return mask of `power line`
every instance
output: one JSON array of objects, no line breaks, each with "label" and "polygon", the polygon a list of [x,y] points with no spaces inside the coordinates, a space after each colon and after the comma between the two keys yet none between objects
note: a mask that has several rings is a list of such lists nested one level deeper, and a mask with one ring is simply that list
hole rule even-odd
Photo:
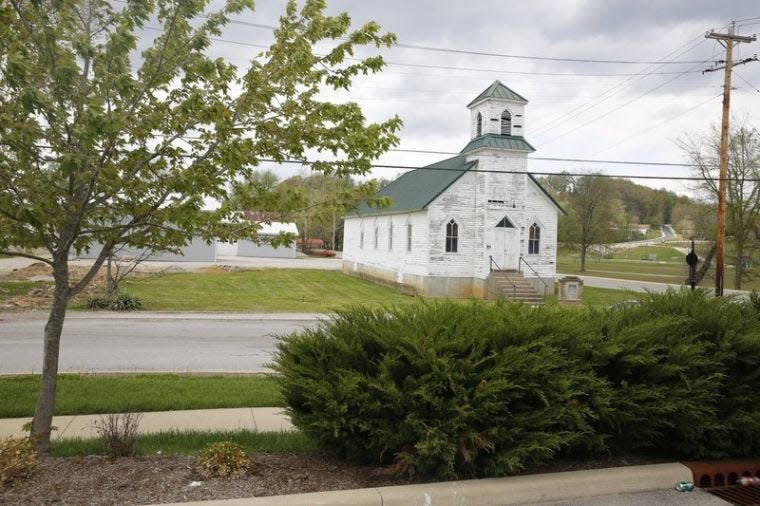
[{"label": "power line", "polygon": [[[718,178],[708,178],[693,176],[667,176],[659,175],[649,176],[645,175],[625,174],[583,173],[562,171],[563,172],[529,171],[506,171],[494,169],[472,169],[466,170],[454,168],[435,167],[427,166],[421,167],[417,166],[385,164],[371,164],[370,168],[383,168],[405,170],[425,170],[449,172],[488,173],[510,174],[527,175],[525,174],[548,176],[552,175],[575,176],[586,176],[610,178],[618,178],[652,180],[704,181],[705,180],[718,181]],[[260,159],[259,162],[286,164],[313,165],[317,163],[332,163],[307,160],[286,160]],[[760,178],[741,178],[742,181],[755,182],[760,182]],[[739,178],[729,178],[724,179],[727,181],[739,180]]]},{"label": "power line", "polygon": [[747,18],[736,20],[733,21],[736,23],[741,23],[739,22],[749,21],[753,20],[760,19],[760,16],[756,16],[754,17]]},{"label": "power line", "polygon": [[733,70],[733,74],[740,78],[740,79],[756,92],[760,93],[760,89],[750,83],[735,70]]},{"label": "power line", "polygon": [[[658,61],[640,60],[577,58],[511,54],[479,50],[469,50],[453,48],[447,48],[400,42],[392,46],[400,48],[468,55],[497,57],[501,58],[546,61],[578,63],[611,64],[631,64],[635,65],[664,64],[681,65],[688,64],[703,63],[705,62],[694,60],[686,60],[662,62]],[[229,18],[227,23],[274,31],[280,27],[273,25],[251,22],[235,18]],[[196,17],[203,19],[210,19],[205,15],[197,15]],[[129,3],[124,0],[115,0],[121,3]],[[345,37],[341,37],[338,39],[345,39]]]},{"label": "power line", "polygon": [[[440,47],[409,43],[400,42],[392,46],[400,48],[456,54],[495,57],[501,58],[546,61],[580,63],[609,64],[632,64],[636,65],[658,63],[658,62],[643,60],[623,60],[580,58],[554,57],[500,53],[496,52],[480,50],[470,50]],[[272,30],[277,30],[278,26],[249,22],[242,19],[229,19],[229,23],[258,28]],[[702,62],[687,60],[675,61],[668,62],[668,64],[693,64]],[[199,15],[200,18],[208,18],[205,16]]]},{"label": "power line", "polygon": [[[530,156],[530,160],[563,162],[604,164],[627,165],[650,166],[681,167],[697,167],[698,165],[694,164],[671,162],[657,162],[635,161],[615,160],[570,158]],[[433,150],[390,148],[388,152],[412,153],[425,154],[450,155],[460,155],[461,152]],[[202,137],[190,136],[184,136],[179,138],[183,140],[200,140]],[[39,146],[43,148],[49,146]],[[156,136],[162,136],[160,133]]]},{"label": "power line", "polygon": [[[552,161],[582,163],[611,164],[628,165],[651,166],[691,167],[698,167],[694,164],[670,162],[654,162],[634,161],[612,160],[588,159],[571,158],[543,157],[531,156],[528,160]],[[459,155],[459,152],[455,152],[428,150],[402,149],[397,148],[388,149],[389,152],[418,153],[425,154],[455,155]]]},{"label": "power line", "polygon": [[635,133],[625,137],[614,144],[594,153],[594,156],[612,149],[626,142],[643,134],[659,128],[670,122],[675,120],[700,108],[717,98],[722,96],[722,93],[712,96],[708,99],[682,112],[655,125],[644,129],[642,129]]},{"label": "power line", "polygon": [[[655,161],[651,162],[643,161],[612,160],[600,159],[589,159],[558,157],[547,157],[531,156],[529,160],[560,162],[585,163],[622,165],[643,166],[683,167],[698,167],[697,164],[670,162],[661,162]],[[460,155],[460,152],[452,151],[391,148],[387,152],[427,154],[445,155],[452,156]],[[196,136],[183,136],[178,138],[182,140],[200,140],[203,138]],[[167,137],[161,134],[155,135],[161,137]],[[50,146],[38,146],[48,148]]]},{"label": "power line", "polygon": [[[582,114],[598,106],[631,86],[653,72],[657,65],[651,65],[640,71],[638,79],[634,79],[635,76],[630,77],[615,85],[606,90],[600,95],[573,108],[569,111],[538,127],[534,132],[547,131],[555,128],[565,119],[577,114]],[[666,54],[659,60],[664,61],[668,58],[682,55],[692,50],[706,41],[701,34],[692,39]]]},{"label": "power line", "polygon": [[[644,166],[693,167],[700,166],[696,164],[665,162],[625,161],[617,160],[603,160],[545,157],[531,157],[530,160],[582,163],[597,163]],[[326,160],[302,160],[286,159],[282,160],[270,159],[258,159],[259,162],[282,164],[290,164],[311,165],[319,163],[336,164],[343,162]],[[386,168],[420,170],[446,170],[461,171],[461,169],[453,169],[424,166],[377,164],[369,164],[373,168]],[[604,175],[604,177],[613,177],[649,179],[704,180],[700,177],[664,176],[620,175]],[[390,149],[387,151],[404,152],[411,152],[431,154],[458,155],[462,153],[427,150]],[[511,172],[518,173],[528,173],[528,171],[505,171],[493,169],[476,169],[467,172],[500,173]],[[178,156],[187,159],[196,159],[196,155],[184,153]],[[530,171],[531,174],[548,175],[559,174],[555,172],[536,172]],[[41,149],[52,149],[51,145],[35,145]],[[563,172],[563,174],[580,176],[589,174]],[[188,137],[179,138],[185,140],[197,140],[201,137]],[[744,179],[748,181],[754,181],[751,179]]]},{"label": "power line", "polygon": [[[520,71],[491,68],[464,67],[460,66],[426,64],[412,63],[383,59],[386,65],[415,68],[447,70],[456,70],[468,72],[479,72],[518,75],[531,75],[565,77],[618,77],[637,76],[641,73],[594,73],[572,72],[551,72],[529,71]],[[211,41],[251,47],[259,49],[270,49],[268,45],[233,40],[216,37],[208,37]],[[674,71],[664,71],[662,72],[651,72],[646,75],[667,75],[682,74],[682,72]],[[159,28],[151,26],[146,26],[145,29],[158,32],[164,31]],[[345,59],[351,61],[363,61],[359,58],[347,57]],[[320,54],[314,55],[321,57],[326,55]],[[692,73],[699,73],[697,70]]]},{"label": "power line", "polygon": [[[608,116],[613,113],[625,107],[651,93],[663,87],[667,84],[677,79],[683,75],[683,74],[674,77],[652,88],[620,105],[577,126],[541,144],[543,146],[550,144],[590,124]],[[689,71],[693,69],[693,66]]]}]

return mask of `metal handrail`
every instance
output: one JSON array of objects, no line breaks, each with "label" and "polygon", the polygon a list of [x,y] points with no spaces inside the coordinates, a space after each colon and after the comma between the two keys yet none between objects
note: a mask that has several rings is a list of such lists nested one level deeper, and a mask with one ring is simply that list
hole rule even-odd
[{"label": "metal handrail", "polygon": [[520,255],[519,259],[518,268],[518,272],[522,272],[521,268],[521,264],[524,263],[535,275],[544,286],[544,299],[546,299],[547,293],[548,285],[541,277],[535,269],[524,259],[522,255]]},{"label": "metal handrail", "polygon": [[[502,270],[498,265],[493,259],[492,255],[489,255],[489,271],[491,272],[496,271],[500,271]],[[516,299],[516,284],[512,282],[512,281],[508,279],[503,279],[506,281],[511,285],[512,285],[513,292],[513,296],[512,301],[514,302]],[[496,269],[493,269],[495,265]]]}]

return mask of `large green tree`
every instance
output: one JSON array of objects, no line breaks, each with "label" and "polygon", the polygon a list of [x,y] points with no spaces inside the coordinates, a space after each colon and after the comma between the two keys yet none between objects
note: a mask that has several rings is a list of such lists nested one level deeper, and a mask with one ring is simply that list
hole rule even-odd
[{"label": "large green tree", "polygon": [[[0,253],[28,256],[51,265],[55,282],[52,306],[45,329],[42,380],[31,431],[40,451],[48,450],[55,397],[61,334],[68,302],[90,282],[111,252],[121,244],[158,250],[176,250],[194,236],[229,239],[255,236],[255,227],[242,226],[225,201],[230,184],[245,178],[261,160],[306,160],[308,152],[325,154],[311,169],[341,176],[367,173],[373,160],[397,142],[398,117],[370,125],[356,103],[335,104],[318,99],[323,88],[348,89],[356,75],[379,71],[384,64],[380,56],[353,59],[357,45],[386,46],[395,41],[374,22],[352,30],[349,15],[326,16],[323,0],[288,1],[271,47],[242,68],[207,54],[212,38],[220,36],[229,17],[253,10],[253,0],[229,0],[219,11],[207,12],[208,0],[132,0],[112,4],[105,0],[7,0],[0,3]],[[82,279],[72,279],[69,274],[69,254],[95,248],[98,257]],[[200,212],[210,198],[223,202],[218,212]]]},{"label": "large green tree", "polygon": [[620,230],[627,225],[621,217],[620,202],[616,197],[612,180],[597,174],[590,174],[571,178],[562,200],[568,211],[568,215],[561,218],[559,240],[566,242],[577,244],[580,251],[580,271],[585,272],[587,252],[591,246],[615,240],[615,229]]},{"label": "large green tree", "polygon": [[[726,233],[730,238],[733,245],[734,289],[741,289],[743,279],[748,273],[748,269],[751,262],[751,247],[755,238],[755,230],[760,224],[760,143],[760,131],[745,124],[739,124],[730,128],[728,148],[728,161],[726,187]],[[685,138],[679,141],[679,145],[695,167],[695,171],[701,179],[699,187],[711,201],[716,202],[719,188],[719,172],[720,134],[715,126],[709,133]]]}]

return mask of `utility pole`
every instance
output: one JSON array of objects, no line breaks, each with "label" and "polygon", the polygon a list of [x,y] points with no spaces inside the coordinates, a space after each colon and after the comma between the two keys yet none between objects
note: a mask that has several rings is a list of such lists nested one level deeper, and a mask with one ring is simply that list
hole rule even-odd
[{"label": "utility pole", "polygon": [[719,164],[719,182],[716,232],[715,295],[722,296],[724,289],[724,256],[725,234],[726,193],[727,177],[730,106],[731,78],[731,71],[734,66],[758,60],[756,56],[733,63],[733,45],[743,42],[748,43],[756,41],[756,36],[740,36],[735,34],[735,22],[731,22],[728,33],[717,33],[713,31],[708,32],[704,37],[717,40],[726,48],[726,57],[724,62],[715,62],[723,65],[706,69],[703,73],[725,69],[724,76],[723,109],[722,116]]}]

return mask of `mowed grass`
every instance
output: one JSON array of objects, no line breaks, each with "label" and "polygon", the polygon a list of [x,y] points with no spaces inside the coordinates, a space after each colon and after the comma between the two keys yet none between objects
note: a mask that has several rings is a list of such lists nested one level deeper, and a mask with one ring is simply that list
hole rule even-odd
[{"label": "mowed grass", "polygon": [[179,273],[165,274],[127,281],[123,286],[123,291],[142,299],[147,310],[227,311],[252,312],[328,312],[344,306],[356,304],[379,305],[406,303],[416,300],[392,289],[334,271],[297,269],[263,269],[213,273]]},{"label": "mowed grass", "polygon": [[578,252],[562,249],[558,255],[557,266],[558,272],[610,278],[677,284],[682,284],[688,276],[688,267],[685,261],[685,255],[672,247],[666,246],[641,246],[629,249],[622,249],[615,251],[611,258],[601,258],[598,253],[589,253],[586,260],[586,272],[580,272],[580,257]]},{"label": "mowed grass", "polygon": [[638,298],[643,294],[630,291],[583,286],[583,304],[587,306],[596,307],[605,307],[613,304]]},{"label": "mowed grass", "polygon": [[[219,408],[284,406],[282,397],[273,378],[261,375],[239,376],[198,376],[166,374],[112,375],[86,375],[65,374],[59,375],[55,411],[55,415],[67,415]],[[39,389],[39,375],[0,377],[0,418],[32,416]]]},{"label": "mowed grass", "polygon": [[[223,441],[230,441],[238,444],[251,453],[303,453],[316,451],[316,445],[300,432],[255,432],[242,430],[227,432],[164,432],[141,435],[138,444],[137,453],[142,455],[169,454],[196,454],[208,444]],[[99,439],[76,439],[53,440],[51,447],[51,455],[57,457],[66,457],[96,455],[107,455],[106,448]]]}]

